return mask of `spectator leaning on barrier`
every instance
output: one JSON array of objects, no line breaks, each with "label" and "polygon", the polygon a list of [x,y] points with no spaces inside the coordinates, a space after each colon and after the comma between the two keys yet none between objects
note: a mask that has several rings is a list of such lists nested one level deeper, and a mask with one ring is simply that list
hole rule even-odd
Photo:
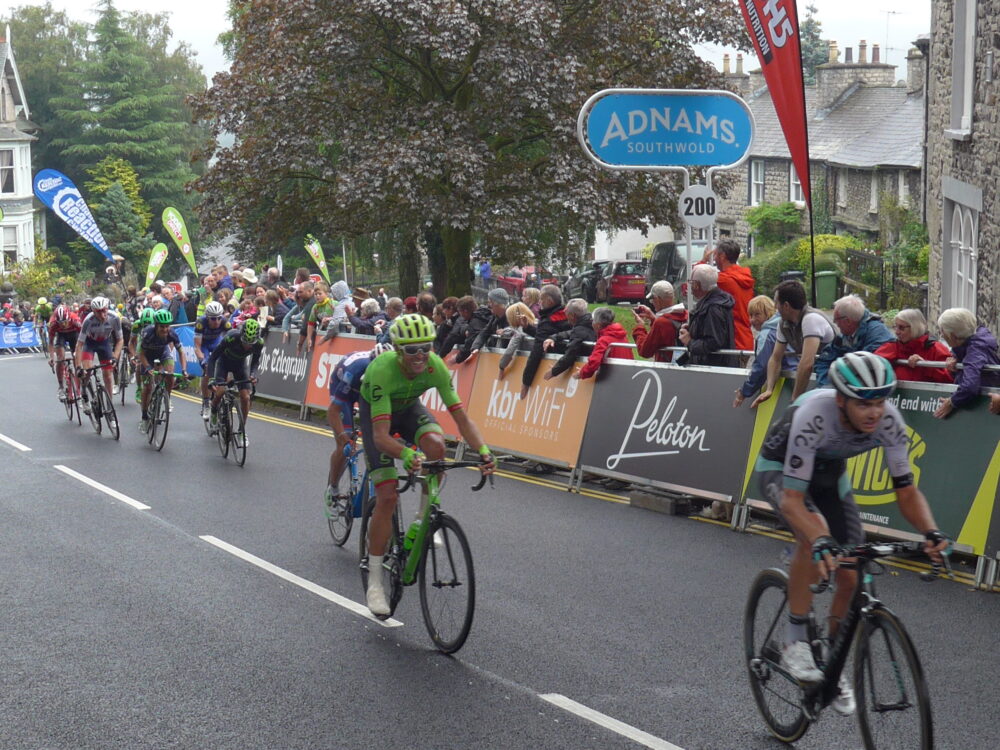
[{"label": "spectator leaning on barrier", "polygon": [[[738,408],[744,399],[757,393],[766,381],[768,363],[776,342],[777,329],[781,319],[771,298],[765,295],[759,295],[749,301],[748,310],[751,327],[757,334],[755,340],[754,358],[747,378],[736,392],[733,407]],[[782,371],[794,371],[798,363],[798,358],[787,350],[782,363]]]},{"label": "spectator leaning on barrier", "polygon": [[463,343],[467,335],[469,322],[478,306],[472,296],[466,295],[456,301],[455,306],[455,314],[452,318],[451,327],[442,345],[442,357]]},{"label": "spectator leaning on barrier", "polygon": [[504,289],[496,288],[489,291],[487,305],[478,308],[474,313],[470,321],[468,334],[455,357],[455,362],[460,363],[476,355],[500,329],[506,326],[506,310],[510,303],[510,297]]},{"label": "spectator leaning on barrier", "polygon": [[568,301],[565,306],[565,312],[571,328],[556,334],[543,341],[543,350],[548,353],[553,348],[564,352],[560,358],[542,378],[548,380],[561,374],[572,367],[578,357],[589,356],[591,349],[585,342],[595,342],[598,338],[593,326],[593,320],[586,301],[581,298],[575,298]]},{"label": "spectator leaning on barrier", "polygon": [[597,335],[597,340],[587,361],[581,369],[573,374],[574,379],[586,379],[595,376],[605,359],[616,359],[634,360],[633,350],[628,342],[628,336],[623,326],[615,321],[614,311],[606,307],[599,307],[593,311],[592,316],[594,329]]},{"label": "spectator leaning on barrier", "polygon": [[748,304],[754,296],[754,279],[750,269],[737,265],[741,250],[738,243],[731,239],[722,239],[714,250],[714,262],[719,271],[718,287],[729,294],[734,298],[733,316],[734,322],[734,340],[736,349],[747,351],[754,351],[754,338],[748,316]]},{"label": "spectator leaning on barrier", "polygon": [[775,298],[776,308],[781,317],[777,330],[775,345],[767,365],[767,377],[765,387],[751,405],[752,409],[770,398],[781,372],[786,352],[791,351],[799,354],[792,400],[807,390],[817,356],[832,342],[835,334],[832,325],[823,313],[807,305],[805,288],[800,281],[790,280],[781,283],[776,287]]},{"label": "spectator leaning on barrier", "polygon": [[[900,310],[896,315],[892,325],[897,339],[886,342],[876,349],[875,353],[891,361],[897,380],[945,383],[953,383],[953,374],[945,367],[919,367],[917,363],[922,360],[945,362],[951,355],[949,348],[939,341],[931,337],[927,331],[927,323],[922,311],[909,308]],[[908,364],[897,364],[897,360],[906,360]]]},{"label": "spectator leaning on barrier", "polygon": [[[996,337],[985,327],[977,325],[976,317],[971,311],[961,308],[951,308],[942,312],[938,319],[938,328],[942,336],[952,349],[952,356],[947,360],[950,370],[955,373],[956,391],[948,398],[944,398],[934,414],[935,418],[946,418],[955,408],[971,405],[979,394],[981,387],[1000,387],[1000,371],[983,370],[986,365],[1000,365],[1000,354]],[[990,396],[990,410],[998,414],[997,400]],[[954,366],[960,362],[963,366],[960,371]]]},{"label": "spectator leaning on barrier", "polygon": [[677,359],[678,364],[723,367],[738,367],[738,357],[734,355],[724,355],[716,353],[721,350],[734,348],[733,297],[717,287],[718,270],[707,264],[699,264],[691,271],[691,294],[697,301],[689,317],[689,321],[683,325],[678,333],[678,339],[688,350]]},{"label": "spectator leaning on barrier", "polygon": [[386,321],[385,315],[381,311],[377,300],[370,298],[361,302],[359,316],[350,315],[349,319],[354,328],[355,333],[363,335],[375,335],[376,330],[375,325],[377,321]]},{"label": "spectator leaning on barrier", "polygon": [[526,398],[529,388],[533,382],[544,353],[543,341],[571,328],[563,306],[561,293],[558,287],[554,285],[546,285],[542,287],[540,300],[541,308],[537,324],[533,326],[525,326],[525,331],[534,338],[533,346],[526,363],[522,378],[521,399]]},{"label": "spectator leaning on barrier", "polygon": [[336,335],[342,324],[347,325],[350,317],[355,312],[349,285],[343,280],[337,280],[330,289],[330,298],[332,309],[329,320],[326,324],[328,338]]},{"label": "spectator leaning on barrier", "polygon": [[376,323],[377,339],[379,343],[391,343],[390,330],[390,325],[392,321],[403,313],[404,307],[402,299],[398,297],[391,297],[386,301],[385,314],[386,320]]},{"label": "spectator leaning on barrier", "polygon": [[423,292],[417,296],[417,311],[426,317],[431,318],[437,302],[435,295],[430,292]]},{"label": "spectator leaning on barrier", "polygon": [[848,295],[836,301],[834,305],[834,323],[839,330],[830,345],[816,357],[815,372],[818,386],[828,385],[828,372],[833,361],[850,352],[863,351],[875,352],[881,345],[896,338],[879,316],[866,309],[863,301],[855,295]]},{"label": "spectator leaning on barrier", "polygon": [[442,300],[439,306],[443,320],[436,328],[436,338],[434,343],[435,351],[440,357],[444,358],[455,344],[451,343],[446,351],[445,347],[453,330],[455,325],[460,318],[457,307],[458,299],[452,295]]},{"label": "spectator leaning on barrier", "polygon": [[[682,304],[675,304],[674,290],[672,284],[664,279],[652,284],[648,297],[653,309],[639,304],[632,310],[636,323],[632,333],[639,355],[645,358],[652,358],[658,362],[670,362],[673,358],[673,351],[660,351],[665,347],[673,347],[677,345],[677,335],[681,327],[688,319],[688,314]],[[644,323],[651,324],[648,332]]]},{"label": "spectator leaning on barrier", "polygon": [[522,349],[531,349],[530,338],[523,328],[527,325],[537,325],[536,317],[528,305],[522,302],[515,302],[506,308],[505,316],[508,327],[498,330],[498,336],[507,338],[505,351],[500,360],[498,379],[502,379],[517,352]]}]

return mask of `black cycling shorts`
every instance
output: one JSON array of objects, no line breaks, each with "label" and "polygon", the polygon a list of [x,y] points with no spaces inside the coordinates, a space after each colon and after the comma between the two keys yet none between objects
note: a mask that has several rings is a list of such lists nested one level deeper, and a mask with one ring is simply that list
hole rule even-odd
[{"label": "black cycling shorts", "polygon": [[[864,543],[865,537],[858,507],[854,499],[850,481],[843,461],[830,461],[817,465],[805,496],[805,502],[807,509],[823,516],[830,530],[830,535],[842,545],[855,545]],[[780,505],[783,491],[783,472],[775,469],[757,472],[759,484],[764,497],[781,517]]]},{"label": "black cycling shorts", "polygon": [[[381,452],[375,445],[374,431],[371,418],[370,406],[363,396],[359,401],[359,421],[365,453],[371,477],[375,485],[388,481],[395,481],[397,477],[394,460],[391,456]],[[443,433],[442,429],[435,419],[418,399],[407,408],[399,412],[393,413],[390,428],[390,434],[398,434],[409,444],[419,445],[420,437],[429,432]]]}]

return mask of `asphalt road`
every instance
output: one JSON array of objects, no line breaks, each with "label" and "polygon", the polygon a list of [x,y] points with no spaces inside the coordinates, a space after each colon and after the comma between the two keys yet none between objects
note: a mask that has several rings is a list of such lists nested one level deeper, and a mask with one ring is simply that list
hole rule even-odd
[{"label": "asphalt road", "polygon": [[[248,464],[242,469],[222,458],[203,430],[196,403],[177,397],[165,449],[154,453],[137,430],[138,409],[130,400],[121,412],[121,443],[67,422],[48,369],[39,356],[0,358],[0,623],[0,748],[671,748],[714,750],[776,748],[752,704],[742,659],[742,609],[755,571],[778,563],[784,543],[764,534],[735,534],[719,524],[637,510],[600,491],[579,496],[527,477],[501,476],[494,489],[471,495],[474,471],[454,472],[444,493],[444,507],[461,521],[471,541],[477,573],[477,608],[471,636],[455,658],[436,653],[423,626],[417,590],[407,590],[395,616],[403,626],[386,627],[327,598],[324,591],[362,602],[355,532],[342,550],[329,541],[321,499],[331,441],[320,428],[265,416],[250,421]],[[938,748],[994,749],[1000,715],[993,693],[999,662],[996,631],[1000,599],[958,582],[921,583],[913,572],[886,575],[879,592],[909,627],[930,680]],[[827,712],[795,747],[828,750],[861,748],[856,721]],[[149,507],[141,510],[55,467],[61,466]],[[265,569],[232,552],[232,547],[276,567]]]}]

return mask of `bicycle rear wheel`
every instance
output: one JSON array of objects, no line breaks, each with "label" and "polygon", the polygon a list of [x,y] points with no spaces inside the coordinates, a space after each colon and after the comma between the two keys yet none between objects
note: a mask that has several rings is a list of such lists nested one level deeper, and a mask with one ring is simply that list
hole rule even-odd
[{"label": "bicycle rear wheel", "polygon": [[62,382],[65,394],[64,401],[64,405],[69,422],[74,420],[74,408],[77,396],[77,391],[71,374],[68,367],[59,365],[59,369],[63,376]]},{"label": "bicycle rear wheel", "polygon": [[433,643],[444,653],[454,653],[462,647],[468,636],[473,620],[475,605],[475,577],[470,547],[465,534],[455,519],[443,513],[438,513],[426,535],[418,572],[421,607],[425,624]]},{"label": "bicycle rear wheel", "polygon": [[[392,616],[402,596],[402,585],[400,577],[400,562],[397,557],[402,549],[402,537],[399,502],[398,501],[392,517],[391,533],[384,552],[384,566],[389,569],[383,571],[383,580],[388,595],[391,612],[387,617]],[[369,558],[368,535],[370,521],[376,502],[375,497],[367,497],[363,505],[359,542],[360,564],[363,592],[367,595],[368,581],[368,562]]]},{"label": "bicycle rear wheel", "polygon": [[229,423],[231,427],[230,436],[234,460],[241,466],[245,464],[247,452],[246,434],[245,430],[246,426],[246,420],[241,408],[239,399],[233,399],[231,407]]},{"label": "bicycle rear wheel", "polygon": [[[348,464],[345,468],[337,485],[332,488],[333,496],[329,505],[324,502],[330,535],[337,546],[343,546],[348,539],[353,525],[354,514],[353,509],[353,497],[350,493],[351,487],[351,468]],[[359,490],[362,494],[362,508],[367,500],[367,481]]]},{"label": "bicycle rear wheel", "polygon": [[85,397],[85,403],[89,412],[88,416],[92,426],[97,434],[100,435],[102,431],[101,411],[99,399],[94,384],[89,376],[84,381],[82,390]]},{"label": "bicycle rear wheel", "polygon": [[752,584],[744,615],[744,650],[752,692],[759,711],[769,730],[774,736],[786,743],[795,742],[804,735],[809,726],[809,721],[802,709],[802,692],[798,684],[779,669],[785,628],[788,617],[787,587],[788,575],[782,570],[772,568],[761,571]]},{"label": "bicycle rear wheel", "polygon": [[150,431],[150,443],[157,451],[161,451],[164,446],[169,426],[169,396],[164,386],[160,386],[155,393],[155,403],[151,404],[149,414],[151,422]]},{"label": "bicycle rear wheel", "polygon": [[101,415],[111,434],[115,440],[119,440],[120,431],[116,412],[111,397],[103,386],[98,386],[97,392],[100,405]]},{"label": "bicycle rear wheel", "polygon": [[854,676],[859,723],[866,750],[882,750],[886,748],[906,748],[910,750],[930,750],[933,746],[933,726],[930,699],[920,662],[909,636],[896,616],[886,609],[874,609],[862,622],[856,637]]}]

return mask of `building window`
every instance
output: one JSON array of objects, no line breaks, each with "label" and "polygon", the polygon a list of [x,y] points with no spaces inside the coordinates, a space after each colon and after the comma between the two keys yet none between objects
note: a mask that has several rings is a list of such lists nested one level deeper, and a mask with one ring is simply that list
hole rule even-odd
[{"label": "building window", "polygon": [[805,201],[804,195],[801,184],[793,164],[789,164],[789,179],[790,183],[789,198],[790,201],[801,204]]},{"label": "building window", "polygon": [[870,198],[869,213],[877,213],[879,204],[879,184],[878,173],[873,171],[871,174],[870,189]]},{"label": "building window", "polygon": [[909,207],[910,200],[909,185],[907,179],[907,174],[906,170],[900,170],[898,174],[898,202],[901,207]]},{"label": "building window", "polygon": [[952,73],[950,127],[946,130],[946,134],[957,139],[965,139],[971,134],[974,100],[976,32],[977,20],[977,0],[954,0],[954,30],[952,54]]},{"label": "building window", "polygon": [[3,228],[2,247],[5,267],[8,273],[13,265],[18,262],[18,236],[17,227],[8,226]]},{"label": "building window", "polygon": [[946,220],[950,212],[950,220],[945,223],[948,233],[945,239],[944,278],[950,278],[951,282],[943,287],[945,307],[962,307],[976,313],[977,257],[977,241],[979,212],[966,206],[945,199]]},{"label": "building window", "polygon": [[0,194],[14,194],[15,191],[14,186],[15,181],[14,176],[14,151],[11,149],[0,149]]},{"label": "building window", "polygon": [[846,208],[847,204],[848,173],[848,169],[839,169],[837,173],[837,185],[836,202],[838,207]]},{"label": "building window", "polygon": [[765,196],[765,162],[761,160],[751,160],[750,206],[756,206],[764,202]]}]

